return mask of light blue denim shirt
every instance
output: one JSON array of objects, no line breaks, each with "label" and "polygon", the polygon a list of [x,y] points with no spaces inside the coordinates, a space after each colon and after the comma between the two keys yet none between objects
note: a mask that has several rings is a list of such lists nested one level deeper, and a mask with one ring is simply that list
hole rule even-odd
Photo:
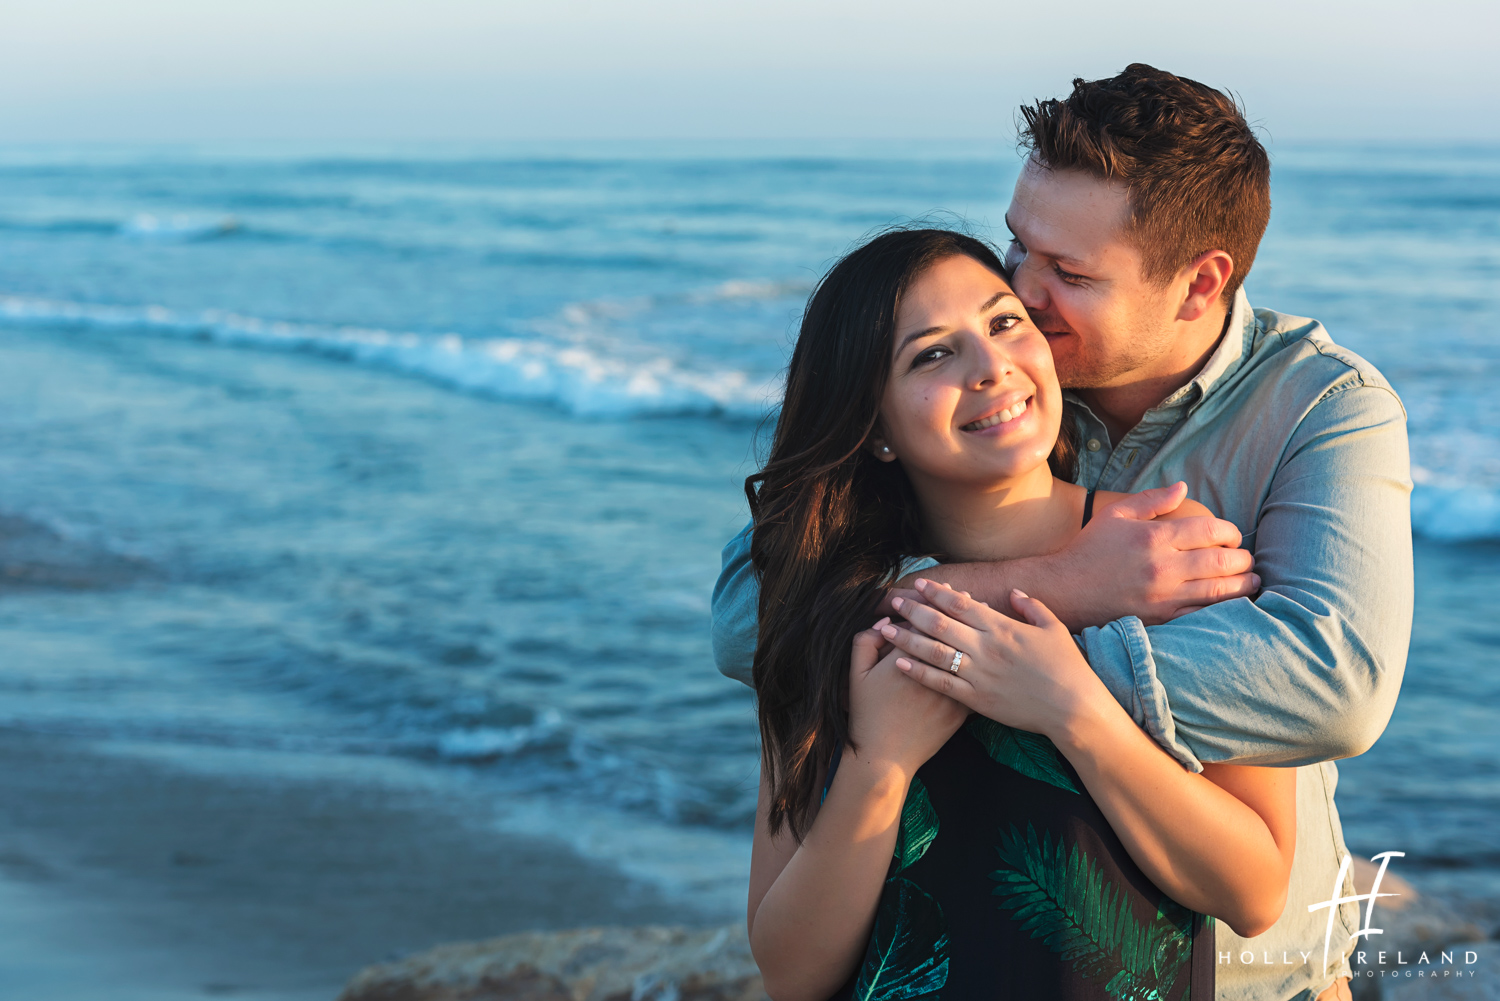
[{"label": "light blue denim shirt", "polygon": [[[1247,943],[1219,923],[1219,999],[1274,1001],[1313,995],[1330,981],[1321,968],[1326,912],[1307,913],[1307,904],[1329,899],[1345,847],[1332,797],[1338,774],[1330,759],[1363,753],[1385,729],[1399,691],[1410,635],[1413,587],[1409,502],[1411,485],[1404,409],[1388,382],[1366,360],[1336,345],[1317,321],[1252,308],[1240,290],[1221,343],[1197,376],[1154,408],[1118,442],[1112,445],[1103,424],[1081,401],[1079,482],[1092,488],[1132,492],[1186,480],[1192,497],[1241,529],[1263,583],[1258,598],[1227,601],[1163,625],[1147,627],[1134,616],[1085,630],[1079,640],[1092,667],[1131,716],[1187,768],[1200,771],[1202,760],[1298,766],[1298,847],[1287,908],[1275,928]],[[723,570],[713,593],[713,645],[720,672],[749,684],[755,642],[758,589],[749,561],[749,525],[723,551]],[[1334,950],[1345,952],[1358,910],[1346,904],[1334,929]],[[1238,962],[1245,950],[1258,957],[1253,965]]]}]

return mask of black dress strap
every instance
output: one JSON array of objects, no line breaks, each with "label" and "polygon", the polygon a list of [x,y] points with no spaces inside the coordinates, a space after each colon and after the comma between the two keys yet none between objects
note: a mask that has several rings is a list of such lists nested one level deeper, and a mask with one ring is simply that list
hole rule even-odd
[{"label": "black dress strap", "polygon": [[1095,497],[1095,490],[1091,490],[1087,491],[1084,507],[1081,527],[1087,526],[1092,517]]},{"label": "black dress strap", "polygon": [[835,747],[826,776],[825,781],[820,799],[820,804],[825,800],[830,788],[841,759],[843,743],[841,742]]}]

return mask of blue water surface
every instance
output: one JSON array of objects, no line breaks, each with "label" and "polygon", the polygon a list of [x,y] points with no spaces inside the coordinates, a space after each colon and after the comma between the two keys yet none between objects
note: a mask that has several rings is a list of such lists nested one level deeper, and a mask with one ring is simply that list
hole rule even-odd
[{"label": "blue water surface", "polygon": [[[721,544],[745,519],[742,486],[807,290],[834,258],[880,226],[921,217],[997,239],[1018,159],[1004,145],[632,145],[427,149],[9,149],[0,152],[0,726],[153,742],[185,752],[207,745],[414,758],[479,774],[493,794],[474,808],[495,823],[565,838],[696,900],[731,906],[742,891],[755,790],[756,735],[749,693],[712,670],[707,608]],[[1500,595],[1500,347],[1500,149],[1323,147],[1275,150],[1274,221],[1247,287],[1254,303],[1317,318],[1391,377],[1410,409],[1417,493],[1419,609],[1406,688],[1387,735],[1370,754],[1344,764],[1340,798],[1350,846],[1365,853],[1400,848],[1430,877],[1500,892],[1500,656],[1494,615]]]}]

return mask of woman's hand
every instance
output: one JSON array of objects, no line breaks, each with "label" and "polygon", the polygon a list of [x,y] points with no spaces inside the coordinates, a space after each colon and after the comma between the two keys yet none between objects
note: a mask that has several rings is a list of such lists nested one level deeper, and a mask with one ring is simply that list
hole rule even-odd
[{"label": "woman's hand", "polygon": [[850,670],[850,738],[861,759],[886,761],[898,766],[908,777],[937,752],[957,730],[969,713],[966,707],[944,694],[916,684],[896,665],[903,652],[887,643],[881,630],[890,628],[890,618],[885,618],[854,637]]},{"label": "woman's hand", "polygon": [[[1084,660],[1066,627],[1041,603],[1016,591],[1010,603],[1027,621],[1017,622],[946,586],[923,580],[917,583],[926,603],[903,601],[900,610],[917,630],[882,627],[882,635],[905,654],[896,662],[909,676],[1001,723],[1048,736],[1071,764],[1133,859],[1156,885],[1182,905],[1225,920],[1240,936],[1253,937],[1272,925],[1284,909],[1295,844],[1295,770],[1209,764],[1202,775],[1190,774],[1149,737],[1115,701]],[[965,653],[957,675],[949,671],[955,649]]]},{"label": "woman's hand", "polygon": [[[1017,621],[947,586],[924,579],[915,582],[927,604],[903,599],[898,608],[914,629],[882,624],[879,633],[903,655],[895,659],[896,668],[931,691],[945,695],[1000,723],[1057,738],[1103,700],[1114,701],[1082,656],[1068,630],[1042,603],[1015,590],[1010,603],[1026,621]],[[957,673],[951,670],[955,651],[963,654]]]}]

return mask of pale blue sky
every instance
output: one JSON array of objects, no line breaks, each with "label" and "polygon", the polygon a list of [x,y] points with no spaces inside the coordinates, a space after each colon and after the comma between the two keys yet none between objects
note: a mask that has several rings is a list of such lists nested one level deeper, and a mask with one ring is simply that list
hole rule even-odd
[{"label": "pale blue sky", "polygon": [[1275,142],[1328,137],[1500,141],[1500,4],[1492,0],[1262,0],[1234,5],[1203,2],[1108,3],[1092,0],[1024,4],[962,0],[757,0],[753,3],[676,0],[510,2],[357,0],[0,0],[0,142],[290,140],[498,140],[536,138],[790,137],[1009,137],[1019,101],[1063,93],[1074,75],[1102,76],[1140,59],[1239,93]]}]

